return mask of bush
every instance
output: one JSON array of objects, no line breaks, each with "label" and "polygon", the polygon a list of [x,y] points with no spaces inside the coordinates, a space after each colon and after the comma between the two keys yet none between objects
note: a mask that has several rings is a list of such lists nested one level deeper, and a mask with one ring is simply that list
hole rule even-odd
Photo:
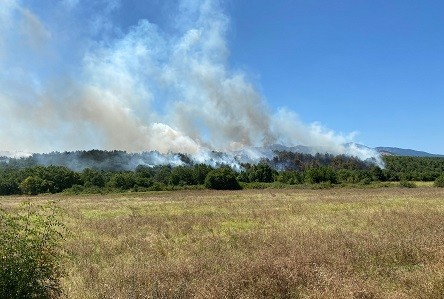
[{"label": "bush", "polygon": [[178,166],[174,168],[173,168],[171,172],[170,181],[172,185],[178,185],[182,186],[187,185],[195,185],[197,184],[197,180],[195,177],[194,172],[192,168],[187,166]]},{"label": "bush", "polygon": [[224,190],[238,190],[242,188],[236,178],[236,174],[231,168],[227,167],[223,167],[210,171],[207,175],[205,181],[205,187],[209,189]]},{"label": "bush", "polygon": [[82,171],[81,175],[81,179],[82,179],[85,186],[86,187],[96,186],[99,187],[104,187],[106,182],[106,177],[105,179],[104,173],[93,169],[87,168]]},{"label": "bush", "polygon": [[437,178],[436,179],[434,182],[434,186],[437,187],[439,187],[444,188],[444,174],[441,175]]},{"label": "bush", "polygon": [[400,186],[406,188],[415,188],[417,187],[415,183],[410,181],[405,180],[401,180],[400,182]]},{"label": "bush", "polygon": [[64,194],[71,195],[77,195],[83,193],[85,189],[85,187],[81,185],[74,185],[70,188],[64,189],[62,193]]},{"label": "bush", "polygon": [[294,171],[282,171],[277,178],[277,181],[283,183],[292,185],[299,184],[303,183],[304,179],[304,175],[302,173]]},{"label": "bush", "polygon": [[53,183],[49,181],[39,178],[41,177],[30,176],[23,180],[20,184],[20,188],[23,194],[30,195],[36,195],[42,193],[46,193],[50,190]]},{"label": "bush", "polygon": [[37,208],[27,204],[26,212],[21,214],[14,214],[1,210],[0,211],[0,298],[18,299],[25,298],[58,298],[61,294],[61,288],[59,280],[62,274],[60,267],[60,263],[62,256],[60,243],[63,239],[64,227],[59,221],[54,205]]},{"label": "bush", "polygon": [[264,182],[269,183],[274,181],[273,174],[273,170],[269,165],[265,164],[257,164],[259,165],[254,165],[249,168],[246,172],[246,176],[248,180],[247,182]]},{"label": "bush", "polygon": [[159,182],[155,182],[147,189],[150,191],[166,191],[167,189],[167,185],[164,184]]},{"label": "bush", "polygon": [[308,169],[305,173],[305,181],[310,184],[315,184],[325,182],[329,182],[333,184],[337,183],[337,177],[335,172],[332,168],[328,167],[318,167],[316,168],[312,168]]},{"label": "bush", "polygon": [[134,173],[130,172],[123,172],[121,173],[117,173],[113,174],[113,175],[108,183],[108,187],[114,188],[122,190],[128,190],[134,187],[136,183],[136,180],[134,176]]}]

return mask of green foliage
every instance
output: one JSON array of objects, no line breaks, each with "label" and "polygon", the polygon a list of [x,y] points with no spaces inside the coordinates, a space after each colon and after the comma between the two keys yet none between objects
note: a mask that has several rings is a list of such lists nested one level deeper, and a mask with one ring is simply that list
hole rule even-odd
[{"label": "green foliage", "polygon": [[61,293],[60,279],[62,274],[60,263],[63,258],[61,244],[63,240],[65,231],[64,227],[59,220],[59,215],[54,205],[43,207],[38,207],[27,204],[25,213],[19,214],[14,214],[0,209],[0,298],[18,299],[35,298],[43,299],[50,298],[57,298]]},{"label": "green foliage", "polygon": [[245,182],[263,182],[267,183],[275,181],[274,180],[274,173],[273,169],[267,164],[262,163],[248,167],[246,171],[241,173],[239,176],[239,180]]},{"label": "green foliage", "polygon": [[81,179],[79,174],[65,167],[61,166],[49,166],[45,167],[41,166],[38,166],[27,169],[26,172],[31,176],[37,179],[43,180],[45,186],[41,188],[48,188],[42,192],[57,193],[69,188],[73,185],[81,183]]},{"label": "green foliage", "polygon": [[442,174],[435,180],[434,185],[436,187],[444,188],[444,174]]},{"label": "green foliage", "polygon": [[421,181],[434,181],[440,174],[444,173],[444,158],[434,157],[412,157],[390,156],[384,156],[384,160],[386,168],[387,178],[388,180],[395,181],[399,180],[401,178],[408,180]]},{"label": "green foliage", "polygon": [[277,181],[282,183],[291,185],[302,184],[304,181],[304,177],[303,173],[295,171],[284,171],[280,173],[277,178]]},{"label": "green foliage", "polygon": [[39,178],[41,177],[29,176],[20,184],[20,188],[23,194],[32,195],[37,195],[37,194],[49,192],[49,191],[52,187],[52,182]]},{"label": "green foliage", "polygon": [[324,182],[329,182],[333,184],[337,182],[337,178],[336,173],[332,168],[328,167],[319,167],[315,168],[312,168],[308,169],[305,173],[305,181],[308,183],[312,184],[316,184]]},{"label": "green foliage", "polygon": [[[96,166],[106,164],[108,168],[87,168],[78,173],[62,166],[35,166],[41,158],[50,158],[55,162],[60,162],[70,155],[69,153],[52,153],[45,157],[37,155],[24,159],[10,159],[6,162],[0,162],[0,195],[54,193],[63,192],[71,194],[118,192],[128,190],[136,191],[157,190],[175,190],[179,188],[202,188],[197,186],[205,185],[206,178],[213,168],[204,164],[192,165],[193,161],[186,155],[179,155],[185,165],[175,167],[168,165],[148,166],[139,164],[134,171],[124,171],[125,164],[130,158],[126,153],[117,151],[108,152],[94,150],[78,153],[85,163],[89,161]],[[386,168],[382,169],[352,157],[342,155],[336,156],[325,154],[312,155],[288,152],[276,152],[276,157],[270,160],[266,159],[257,165],[244,164],[245,171],[237,174],[237,181],[248,184],[257,183],[274,183],[291,185],[329,183],[349,186],[353,184],[361,186],[371,185],[375,186],[374,182],[424,181],[435,181],[444,171],[444,158],[401,157],[389,156],[384,157]],[[279,173],[274,169],[280,169]]]},{"label": "green foliage", "polygon": [[80,175],[85,187],[97,186],[98,187],[104,187],[106,182],[105,174],[101,171],[96,170],[89,168],[87,168],[82,171],[81,175]]},{"label": "green foliage", "polygon": [[153,185],[148,188],[149,191],[163,191],[167,190],[167,186],[164,184],[160,182],[154,182]]},{"label": "green foliage", "polygon": [[136,180],[134,176],[134,173],[130,172],[124,172],[122,173],[116,173],[113,175],[108,183],[109,187],[123,190],[127,190],[132,188],[136,185]]},{"label": "green foliage", "polygon": [[193,175],[197,184],[201,184],[201,185],[205,183],[205,179],[208,173],[214,169],[210,166],[202,163],[198,164],[193,166]]},{"label": "green foliage", "polygon": [[205,181],[205,187],[210,189],[223,190],[237,190],[242,188],[236,178],[236,174],[231,168],[227,167],[221,167],[221,168],[213,170],[207,174]]},{"label": "green foliage", "polygon": [[385,181],[386,179],[386,178],[383,171],[380,167],[376,166],[375,166],[371,168],[370,171],[372,175],[372,179],[375,181]]},{"label": "green foliage", "polygon": [[417,187],[415,183],[410,181],[405,180],[401,180],[400,182],[400,186],[404,188],[415,188]]},{"label": "green foliage", "polygon": [[153,168],[154,176],[153,178],[155,182],[158,182],[163,184],[166,185],[170,184],[171,175],[172,169],[172,167],[168,165],[163,165],[159,166],[154,166]]},{"label": "green foliage", "polygon": [[19,194],[20,192],[19,179],[10,174],[10,172],[0,172],[0,195],[6,195]]},{"label": "green foliage", "polygon": [[195,185],[197,184],[197,180],[191,167],[182,166],[178,166],[178,167],[173,168],[171,172],[171,177],[170,181],[173,185],[177,185],[181,186],[186,185]]},{"label": "green foliage", "polygon": [[330,167],[336,170],[339,169],[347,169],[352,170],[365,169],[369,167],[369,164],[355,157],[353,157],[342,155],[335,156],[331,154],[319,154],[313,155],[295,152],[283,151],[278,151],[273,159],[266,161],[270,166],[275,169],[302,171],[312,168],[323,167]]},{"label": "green foliage", "polygon": [[140,165],[136,167],[135,172],[136,175],[141,178],[146,178],[148,179],[154,177],[155,173],[153,167],[151,167],[144,165]]},{"label": "green foliage", "polygon": [[338,181],[342,183],[356,183],[360,182],[360,177],[358,172],[353,170],[343,169],[341,169],[336,172]]}]

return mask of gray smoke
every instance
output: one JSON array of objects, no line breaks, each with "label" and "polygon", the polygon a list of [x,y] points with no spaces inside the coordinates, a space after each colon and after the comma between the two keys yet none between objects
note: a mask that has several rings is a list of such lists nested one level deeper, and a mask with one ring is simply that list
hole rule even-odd
[{"label": "gray smoke", "polygon": [[[54,9],[61,15],[69,16],[93,4],[100,9],[90,14],[84,28],[69,27],[70,22],[58,23],[47,15],[42,17],[18,0],[0,0],[0,66],[4,71],[0,76],[0,137],[2,150],[37,152],[86,149],[123,150],[132,152],[157,151],[161,153],[178,152],[191,154],[196,161],[203,161],[212,150],[230,152],[278,143],[290,146],[301,144],[315,148],[320,152],[353,155],[365,159],[380,156],[373,150],[343,145],[353,140],[353,136],[343,136],[323,127],[319,124],[304,124],[295,113],[284,108],[273,112],[242,71],[230,68],[228,63],[229,53],[227,38],[230,21],[217,0],[182,0],[176,4],[174,22],[164,27],[143,19],[125,31],[112,22],[112,15],[121,8],[120,1],[92,1],[70,0],[58,1]],[[252,156],[259,154],[250,149]]]}]

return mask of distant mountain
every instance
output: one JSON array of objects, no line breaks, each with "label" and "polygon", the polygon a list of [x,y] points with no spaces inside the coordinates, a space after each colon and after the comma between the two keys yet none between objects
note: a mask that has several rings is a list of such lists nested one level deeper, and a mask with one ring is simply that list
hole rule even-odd
[{"label": "distant mountain", "polygon": [[[358,154],[363,152],[373,153],[377,152],[383,155],[405,156],[420,157],[444,157],[444,155],[438,154],[434,154],[422,151],[413,150],[394,147],[379,147],[373,148],[360,144],[351,142],[344,144],[344,148],[347,154],[362,156]],[[329,151],[325,148],[321,147],[314,147],[298,145],[299,146],[287,147],[282,145],[277,144],[266,147],[260,148],[254,148],[259,152],[263,153],[267,152],[268,156],[274,151],[287,151],[303,153],[308,154],[315,154],[319,152],[323,153]]]},{"label": "distant mountain", "polygon": [[380,153],[383,155],[405,156],[420,157],[444,157],[444,155],[434,154],[432,154],[427,152],[414,150],[410,149],[405,149],[394,147],[376,147],[375,149]]}]

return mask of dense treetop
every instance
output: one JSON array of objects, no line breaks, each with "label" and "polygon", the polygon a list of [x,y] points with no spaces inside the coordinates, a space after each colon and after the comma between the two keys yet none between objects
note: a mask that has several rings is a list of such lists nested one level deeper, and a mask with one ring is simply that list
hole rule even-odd
[{"label": "dense treetop", "polygon": [[[272,159],[263,159],[257,164],[239,163],[237,168],[233,169],[228,165],[215,163],[211,165],[194,162],[192,158],[183,154],[171,154],[167,156],[154,152],[137,154],[131,154],[121,151],[103,151],[95,150],[88,151],[42,154],[36,154],[26,158],[0,158],[0,195],[23,194],[57,193],[61,191],[94,193],[130,190],[134,191],[155,190],[167,190],[178,187],[194,186],[199,188],[228,189],[236,189],[240,187],[239,183],[245,184],[276,183],[293,185],[298,184],[369,184],[376,181],[402,181],[404,186],[408,186],[407,181],[434,181],[444,174],[444,158],[401,157],[391,156],[384,156],[385,170],[371,163],[362,161],[356,158],[342,155],[320,154],[313,155],[290,152],[276,152]],[[156,161],[164,164],[154,165]]]}]

